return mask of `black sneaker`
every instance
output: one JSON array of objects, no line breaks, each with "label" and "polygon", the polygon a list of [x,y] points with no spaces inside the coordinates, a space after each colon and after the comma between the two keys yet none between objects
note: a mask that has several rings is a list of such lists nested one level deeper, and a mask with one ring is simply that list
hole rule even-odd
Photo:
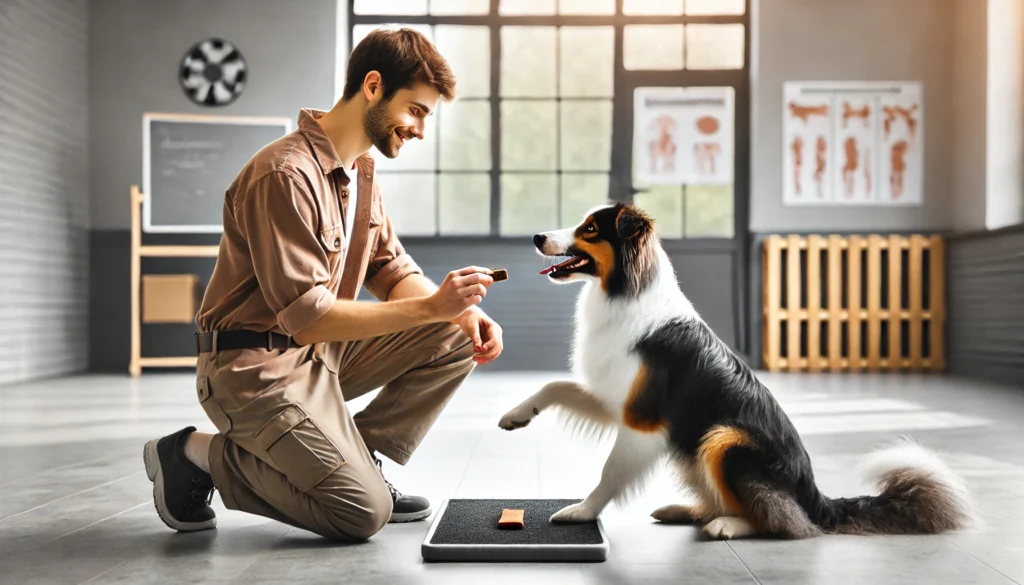
[{"label": "black sneaker", "polygon": [[149,479],[154,482],[153,494],[155,507],[160,517],[168,527],[180,531],[197,531],[216,528],[216,514],[209,504],[212,500],[214,486],[210,475],[190,462],[184,454],[185,441],[190,433],[195,431],[195,427],[188,427],[173,434],[147,442],[144,449],[144,462]]},{"label": "black sneaker", "polygon": [[[385,483],[387,484],[392,496],[393,502],[393,511],[388,523],[401,523],[417,521],[429,517],[432,512],[428,499],[418,496],[408,496],[403,494],[399,491],[385,478]],[[382,461],[374,455],[374,459],[383,477]]]}]

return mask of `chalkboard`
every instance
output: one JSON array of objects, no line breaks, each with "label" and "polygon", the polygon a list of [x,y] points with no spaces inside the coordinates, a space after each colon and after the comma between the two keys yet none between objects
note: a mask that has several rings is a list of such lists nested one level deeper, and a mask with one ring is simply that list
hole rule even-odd
[{"label": "chalkboard", "polygon": [[143,231],[151,232],[204,233],[221,231],[225,192],[245,164],[263,147],[291,131],[291,120],[287,118],[208,116],[146,113],[143,120]]}]

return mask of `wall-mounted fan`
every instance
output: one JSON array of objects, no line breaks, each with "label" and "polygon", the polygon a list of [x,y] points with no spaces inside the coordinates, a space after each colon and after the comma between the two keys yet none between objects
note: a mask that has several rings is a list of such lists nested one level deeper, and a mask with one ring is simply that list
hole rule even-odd
[{"label": "wall-mounted fan", "polygon": [[190,99],[197,104],[205,106],[223,106],[234,102],[243,91],[246,78],[246,62],[237,48],[223,39],[211,38],[195,44],[183,57],[180,69],[179,78],[183,90]]}]

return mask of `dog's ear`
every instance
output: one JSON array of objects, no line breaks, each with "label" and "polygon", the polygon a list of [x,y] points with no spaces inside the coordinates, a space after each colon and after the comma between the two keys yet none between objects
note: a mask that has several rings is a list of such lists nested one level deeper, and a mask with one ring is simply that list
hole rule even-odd
[{"label": "dog's ear", "polygon": [[628,206],[626,206],[620,209],[616,222],[616,230],[619,237],[625,239],[631,239],[650,229],[651,225],[650,219],[644,214],[638,210]]}]

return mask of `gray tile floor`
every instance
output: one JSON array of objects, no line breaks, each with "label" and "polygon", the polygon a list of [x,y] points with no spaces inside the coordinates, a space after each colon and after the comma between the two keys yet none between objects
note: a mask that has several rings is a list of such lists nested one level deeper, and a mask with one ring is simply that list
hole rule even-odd
[{"label": "gray tile floor", "polygon": [[[585,565],[525,565],[423,564],[418,550],[429,523],[388,526],[367,545],[334,546],[309,533],[257,517],[225,510],[216,496],[218,530],[182,536],[167,530],[156,516],[140,456],[143,440],[189,425],[212,429],[195,401],[190,377],[154,372],[137,379],[100,376],[78,377],[0,388],[0,583],[254,583],[295,581],[305,583],[497,583],[574,585],[580,583],[869,583],[873,585],[1024,582],[1024,391],[941,377],[870,375],[762,375],[802,432],[823,490],[830,495],[851,495],[868,491],[851,472],[857,457],[890,436],[907,433],[946,453],[952,466],[966,476],[988,524],[977,533],[922,537],[829,537],[797,542],[757,541],[707,542],[695,527],[659,526],[647,516],[655,507],[682,500],[667,474],[661,475],[638,501],[607,511],[604,520],[612,544],[609,561]],[[436,503],[447,497],[583,497],[597,480],[608,443],[593,445],[562,432],[553,417],[543,417],[527,428],[510,434],[496,428],[500,415],[553,375],[478,372],[458,395],[408,467],[385,463],[386,474],[403,490],[427,495]]]}]

